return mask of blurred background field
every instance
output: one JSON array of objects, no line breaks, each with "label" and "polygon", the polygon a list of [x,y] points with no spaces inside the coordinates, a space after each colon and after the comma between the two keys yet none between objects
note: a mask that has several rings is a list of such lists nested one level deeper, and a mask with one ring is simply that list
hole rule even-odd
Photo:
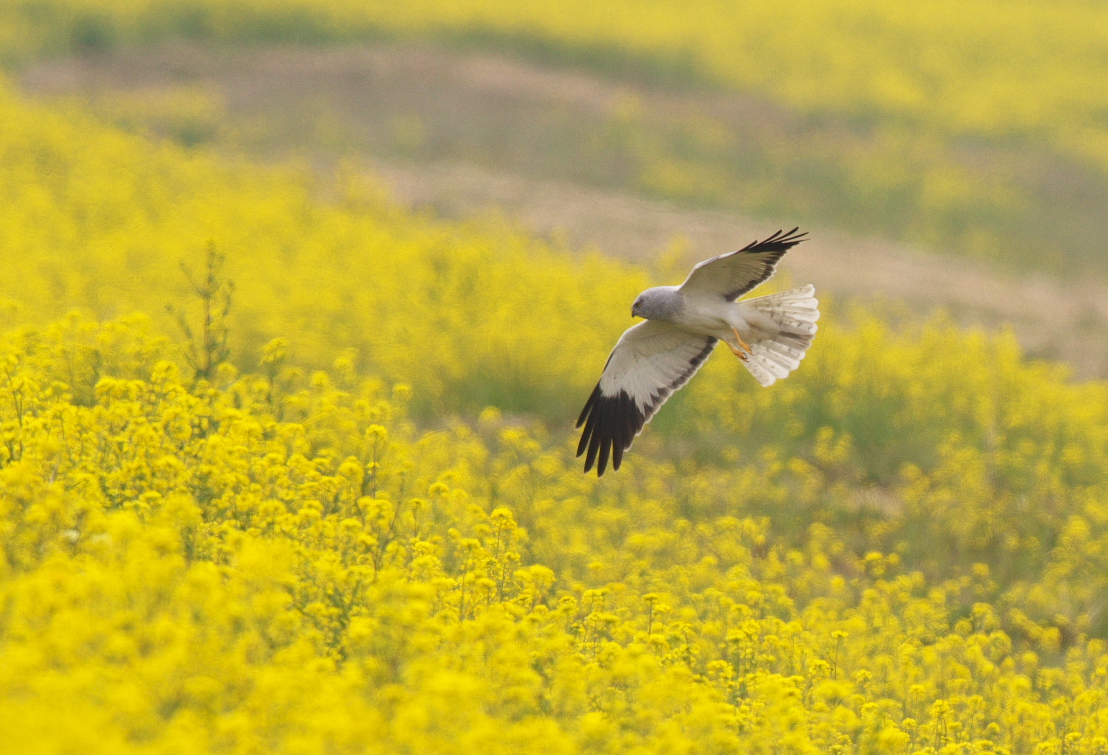
[{"label": "blurred background field", "polygon": [[[116,752],[1102,752],[1108,739],[1108,563],[1108,295],[1104,201],[1108,194],[1108,13],[1100,3],[928,3],[912,10],[882,3],[411,3],[17,0],[0,5],[0,260],[0,700],[0,734],[29,753],[90,747]],[[572,458],[572,423],[642,287],[681,280],[692,261],[801,222],[814,230],[770,287],[814,281],[826,312],[815,347],[796,375],[765,391],[723,353],[657,415],[618,474],[586,479]]]},{"label": "blurred background field", "polygon": [[[207,41],[222,48],[290,41],[320,45],[355,40],[434,40],[456,48],[492,50],[561,68],[572,68],[635,86],[621,97],[605,96],[605,85],[560,103],[548,119],[519,101],[507,110],[470,108],[464,115],[453,97],[443,102],[431,61],[431,86],[407,86],[380,108],[396,109],[373,125],[360,118],[360,136],[385,153],[403,151],[427,158],[462,158],[599,184],[628,186],[656,195],[762,214],[781,215],[909,240],[1010,264],[1076,272],[1105,269],[1103,211],[1108,163],[1108,97],[1102,84],[1108,12],[1093,2],[934,2],[911,8],[876,2],[697,3],[659,2],[586,3],[419,2],[365,6],[346,2],[56,2],[38,0],[6,4],[7,58],[20,63],[73,51],[105,52],[179,40]],[[300,107],[301,122],[278,127],[316,126]],[[185,129],[186,141],[204,138]]]},{"label": "blurred background field", "polygon": [[1102,376],[1108,367],[1108,293],[1104,287],[1106,171],[1097,146],[1104,137],[1101,75],[1104,10],[1089,4],[976,4],[968,11],[938,3],[912,13],[881,4],[700,6],[683,12],[666,4],[575,7],[544,15],[543,6],[462,4],[447,10],[415,3],[401,11],[315,3],[11,4],[13,73],[26,91],[40,97],[79,103],[119,127],[200,149],[311,166],[326,177],[340,160],[371,168],[404,203],[455,218],[501,210],[534,233],[643,261],[685,239],[689,262],[762,230],[758,223],[807,223],[822,232],[798,259],[799,271],[839,298],[887,294],[918,312],[944,306],[965,324],[1010,323],[1031,355],[1069,361],[1083,376]]}]

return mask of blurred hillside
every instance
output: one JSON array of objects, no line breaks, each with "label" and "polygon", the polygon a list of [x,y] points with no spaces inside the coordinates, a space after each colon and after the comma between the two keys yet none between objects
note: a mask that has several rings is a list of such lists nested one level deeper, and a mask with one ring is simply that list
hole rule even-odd
[{"label": "blurred hillside", "polygon": [[[428,85],[392,91],[387,113],[365,111],[362,134],[383,157],[474,160],[483,165],[556,176],[765,217],[779,217],[920,244],[1021,269],[1043,269],[1072,277],[1108,270],[1108,121],[1108,90],[1102,85],[1108,65],[1108,9],[1088,2],[933,2],[910,8],[869,0],[727,3],[630,2],[601,4],[563,0],[553,7],[546,3],[444,2],[436,0],[367,6],[303,0],[232,2],[225,0],[114,2],[103,0],[22,0],[4,5],[1,48],[14,65],[67,52],[90,54],[184,39],[225,46],[294,42],[318,45],[350,40],[420,39],[529,57],[556,68],[588,69],[606,81],[591,93],[570,96],[552,111],[486,92],[480,100],[485,118],[457,112],[449,78],[430,64]],[[289,88],[301,121],[277,124],[277,132],[307,128],[325,138],[328,125],[306,114],[294,79]],[[630,97],[606,97],[614,83],[631,86]],[[206,132],[186,129],[185,140],[203,140]],[[340,126],[331,137],[348,138]]]},{"label": "blurred hillside", "polygon": [[[500,213],[560,246],[594,248],[638,262],[656,263],[660,279],[676,283],[692,263],[811,213],[765,204],[762,214],[668,195],[643,185],[641,175],[661,175],[667,141],[656,127],[675,118],[692,118],[703,126],[705,111],[723,115],[749,132],[742,143],[750,147],[789,132],[782,110],[738,94],[664,91],[626,80],[616,81],[480,52],[457,52],[441,47],[389,43],[354,47],[221,50],[181,45],[45,61],[25,70],[19,78],[25,90],[62,107],[78,108],[131,133],[230,158],[293,163],[309,167],[326,182],[337,164],[371,172],[405,205],[457,220]],[[1071,271],[1060,279],[1042,275],[1039,261],[1028,261],[1028,269],[929,253],[926,247],[891,241],[889,234],[863,238],[840,231],[833,216],[814,228],[812,239],[791,255],[785,271],[841,301],[890,302],[897,316],[926,316],[938,307],[952,313],[960,324],[1013,328],[1030,355],[1069,362],[1082,377],[1108,375],[1108,284]],[[814,176],[802,158],[791,173],[776,173],[768,162],[755,172],[762,178],[736,175],[720,184],[743,196],[780,197]],[[705,169],[743,171],[742,157],[701,161]],[[808,183],[806,196],[839,200],[844,194]],[[799,139],[790,149],[801,155],[812,148]]]}]

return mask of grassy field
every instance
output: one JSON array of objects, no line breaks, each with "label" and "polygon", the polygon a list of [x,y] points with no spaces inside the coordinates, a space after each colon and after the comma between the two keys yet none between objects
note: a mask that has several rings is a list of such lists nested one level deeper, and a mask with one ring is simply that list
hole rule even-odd
[{"label": "grassy field", "polygon": [[[1017,267],[1079,275],[1106,270],[1104,205],[1108,198],[1108,95],[1101,83],[1108,65],[1108,13],[1095,2],[932,2],[911,10],[870,0],[721,3],[629,2],[604,6],[566,0],[553,13],[546,3],[434,2],[366,6],[314,0],[275,2],[129,2],[36,0],[5,5],[0,49],[15,64],[60,51],[97,51],[182,39],[231,44],[285,41],[316,44],[373,39],[428,39],[471,48],[490,48],[561,66],[582,67],[634,85],[636,105],[551,119],[540,117],[530,150],[545,171],[569,170],[594,183],[617,183],[649,194],[768,216],[784,216],[920,243]],[[417,124],[398,145],[423,157],[438,151],[478,153],[488,162],[520,160],[497,141],[474,144],[441,107],[417,102],[400,117]],[[674,98],[674,93],[730,93],[739,99],[722,108],[712,97]],[[568,146],[568,160],[555,160],[551,143]]]},{"label": "grassy field", "polygon": [[[1108,535],[1108,384],[1069,384],[1062,369],[1024,362],[1014,342],[934,322],[896,331],[864,312],[828,320],[801,371],[771,391],[760,388],[723,352],[651,424],[620,472],[598,480],[580,474],[570,424],[626,319],[626,303],[652,279],[644,269],[599,258],[582,259],[496,226],[453,225],[396,210],[360,180],[339,175],[328,201],[298,172],[229,163],[111,129],[82,113],[33,105],[8,88],[0,96],[0,253],[10,266],[2,285],[7,321],[0,357],[0,735],[22,751],[201,752],[864,752],[1096,752],[1108,734],[1104,705],[1108,623],[1103,611]],[[212,250],[226,257],[209,287],[203,274]],[[181,261],[208,296],[191,293]],[[64,312],[76,304],[99,319]]]}]

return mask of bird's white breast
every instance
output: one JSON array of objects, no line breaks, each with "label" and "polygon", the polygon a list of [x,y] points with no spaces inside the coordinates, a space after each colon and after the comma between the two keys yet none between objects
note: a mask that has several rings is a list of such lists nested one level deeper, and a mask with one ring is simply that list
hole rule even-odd
[{"label": "bird's white breast", "polygon": [[744,331],[746,324],[741,312],[742,308],[735,303],[728,302],[720,296],[714,294],[709,296],[685,296],[682,310],[673,324],[691,333],[711,336],[723,339],[730,336],[732,326]]}]

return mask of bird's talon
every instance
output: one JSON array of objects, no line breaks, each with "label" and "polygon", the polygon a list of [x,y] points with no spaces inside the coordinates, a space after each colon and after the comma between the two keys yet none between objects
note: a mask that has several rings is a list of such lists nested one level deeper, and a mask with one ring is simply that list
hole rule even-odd
[{"label": "bird's talon", "polygon": [[741,349],[732,348],[733,353],[742,361],[747,361],[752,352],[752,348],[743,340],[736,329],[732,327],[732,331]]}]

